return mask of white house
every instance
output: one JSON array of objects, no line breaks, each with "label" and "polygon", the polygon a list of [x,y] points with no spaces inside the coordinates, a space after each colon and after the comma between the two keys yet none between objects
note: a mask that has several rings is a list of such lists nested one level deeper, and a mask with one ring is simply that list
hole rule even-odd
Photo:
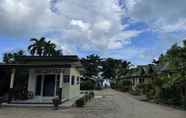
[{"label": "white house", "polygon": [[35,56],[22,56],[16,58],[16,63],[12,64],[0,64],[0,68],[2,68],[11,69],[10,84],[10,95],[12,99],[14,97],[11,91],[15,90],[14,89],[14,85],[16,72],[16,70],[27,70],[28,74],[27,83],[27,88],[28,94],[31,98],[25,101],[34,102],[51,102],[54,97],[59,96],[59,98],[63,101],[67,100],[80,96],[80,76],[81,64],[78,57],[76,56],[61,56],[55,57],[51,56],[41,56],[43,57]]}]

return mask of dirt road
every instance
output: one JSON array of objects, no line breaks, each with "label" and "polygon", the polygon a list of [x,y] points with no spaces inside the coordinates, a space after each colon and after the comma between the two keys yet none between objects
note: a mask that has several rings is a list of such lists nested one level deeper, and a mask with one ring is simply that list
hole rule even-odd
[{"label": "dirt road", "polygon": [[118,92],[110,89],[106,89],[106,90],[96,92],[96,98],[93,100],[83,108],[75,108],[61,109],[56,111],[51,108],[16,108],[6,107],[0,108],[0,118],[186,118],[186,111],[177,110],[175,109],[164,106],[139,101],[130,96],[129,94],[125,93]]}]

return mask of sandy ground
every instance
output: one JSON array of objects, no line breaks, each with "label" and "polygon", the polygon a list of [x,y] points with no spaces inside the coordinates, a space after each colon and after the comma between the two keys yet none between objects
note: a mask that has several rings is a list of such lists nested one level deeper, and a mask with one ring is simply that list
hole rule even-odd
[{"label": "sandy ground", "polygon": [[0,108],[0,118],[186,118],[186,111],[177,110],[175,109],[164,106],[148,103],[139,101],[135,99],[126,93],[123,93],[119,92],[109,89],[97,92],[96,93],[96,98],[86,105],[86,107],[82,108],[72,108],[56,110],[56,111],[51,108],[24,108],[6,107]]}]

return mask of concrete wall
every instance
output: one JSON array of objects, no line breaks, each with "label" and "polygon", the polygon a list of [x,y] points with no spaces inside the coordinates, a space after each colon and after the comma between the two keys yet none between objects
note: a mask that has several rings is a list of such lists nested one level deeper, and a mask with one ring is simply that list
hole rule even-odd
[{"label": "concrete wall", "polygon": [[33,93],[35,97],[35,95],[36,81],[36,76],[34,72],[34,69],[30,69],[29,72],[28,85],[28,91],[34,92]]},{"label": "concrete wall", "polygon": [[[77,77],[80,77],[80,71],[79,73],[78,69],[74,68],[71,68],[70,71],[70,82],[69,95],[69,99],[79,96],[80,96],[80,81],[78,85],[77,82]],[[74,85],[71,85],[71,81],[73,75],[75,78]]]}]

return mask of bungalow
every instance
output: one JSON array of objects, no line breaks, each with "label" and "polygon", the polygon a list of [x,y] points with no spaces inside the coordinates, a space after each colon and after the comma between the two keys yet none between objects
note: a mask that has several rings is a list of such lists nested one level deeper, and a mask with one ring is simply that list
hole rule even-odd
[{"label": "bungalow", "polygon": [[[82,67],[79,58],[76,56],[60,56],[56,57],[50,56],[20,56],[15,59],[15,63],[11,64],[0,64],[0,69],[7,69],[11,70],[10,81],[10,86],[9,100],[13,102],[15,102],[15,98],[16,92],[16,86],[23,86],[16,80],[20,80],[24,78],[26,80],[26,84],[21,88],[26,89],[26,93],[27,99],[23,102],[36,103],[45,103],[51,102],[54,97],[59,96],[60,100],[63,101],[72,99],[72,98],[80,96],[80,76],[81,76],[80,72]],[[21,76],[17,76],[18,73],[24,71],[28,72],[26,77]],[[22,93],[24,93],[23,90]]]},{"label": "bungalow", "polygon": [[136,90],[137,85],[142,84],[147,84],[152,82],[152,78],[150,74],[149,76],[150,67],[149,69],[150,66],[148,65],[140,65],[135,68],[130,69],[130,70],[126,75],[124,78],[130,80],[131,82],[131,86],[132,90]]}]

